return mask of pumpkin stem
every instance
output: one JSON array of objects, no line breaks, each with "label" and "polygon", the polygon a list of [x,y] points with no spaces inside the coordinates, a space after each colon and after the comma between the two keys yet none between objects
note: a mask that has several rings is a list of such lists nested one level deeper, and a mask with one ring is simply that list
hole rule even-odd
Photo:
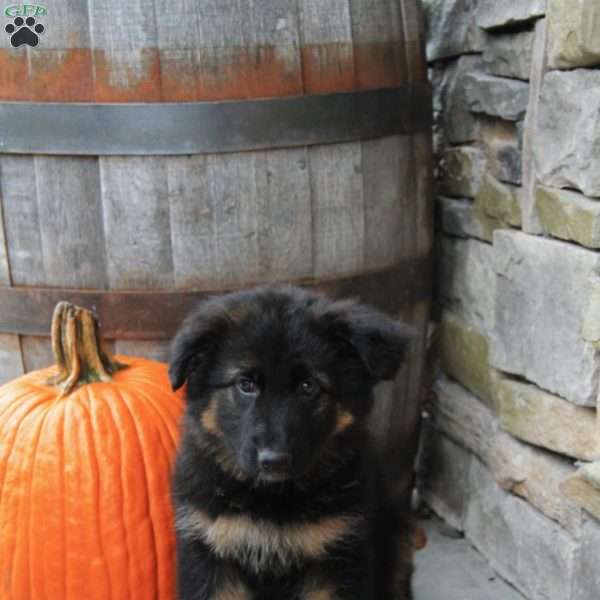
[{"label": "pumpkin stem", "polygon": [[49,384],[58,386],[62,390],[61,397],[64,397],[80,385],[97,381],[109,382],[115,372],[128,366],[117,362],[104,347],[99,332],[98,320],[91,311],[66,302],[60,302],[55,308],[51,324],[52,346],[58,369],[58,374],[49,380]]}]

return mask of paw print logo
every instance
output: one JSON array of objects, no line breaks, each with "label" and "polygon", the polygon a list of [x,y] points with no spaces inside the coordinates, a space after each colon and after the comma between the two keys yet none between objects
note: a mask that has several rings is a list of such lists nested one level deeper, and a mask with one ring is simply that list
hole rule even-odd
[{"label": "paw print logo", "polygon": [[5,28],[6,33],[11,35],[10,42],[13,47],[18,47],[24,44],[34,47],[38,45],[39,41],[39,34],[43,33],[45,29],[41,23],[36,24],[36,19],[30,16],[25,20],[19,16],[13,20],[13,23],[9,23]]}]

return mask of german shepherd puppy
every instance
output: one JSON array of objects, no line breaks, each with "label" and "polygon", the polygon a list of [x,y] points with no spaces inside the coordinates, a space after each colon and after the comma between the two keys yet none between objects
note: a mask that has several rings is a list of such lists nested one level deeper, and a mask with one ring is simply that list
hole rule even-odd
[{"label": "german shepherd puppy", "polygon": [[209,299],[187,318],[173,342],[169,374],[174,390],[187,383],[187,406],[174,477],[179,600],[409,600],[412,565],[412,532],[405,518],[386,503],[366,426],[376,382],[393,377],[401,365],[411,333],[409,328],[370,308],[351,301],[333,301],[318,294],[291,287],[273,288],[265,287]]}]

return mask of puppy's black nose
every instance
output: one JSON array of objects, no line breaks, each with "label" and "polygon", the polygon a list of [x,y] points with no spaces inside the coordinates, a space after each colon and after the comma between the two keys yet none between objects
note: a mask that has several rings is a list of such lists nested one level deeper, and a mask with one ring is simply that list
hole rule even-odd
[{"label": "puppy's black nose", "polygon": [[268,449],[259,450],[258,457],[258,461],[260,469],[267,473],[276,472],[282,472],[287,470],[291,463],[291,457],[289,453],[283,452],[279,452]]}]

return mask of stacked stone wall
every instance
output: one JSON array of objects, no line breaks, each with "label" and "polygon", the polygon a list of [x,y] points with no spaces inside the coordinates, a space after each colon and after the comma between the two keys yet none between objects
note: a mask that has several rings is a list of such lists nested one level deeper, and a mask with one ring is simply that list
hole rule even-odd
[{"label": "stacked stone wall", "polygon": [[468,537],[499,573],[521,591],[528,600],[597,600],[600,596],[600,571],[593,566],[600,553],[600,439],[597,412],[600,372],[600,2],[596,0],[424,0],[428,21],[428,57],[434,94],[437,189],[437,313],[434,355],[440,367],[426,421],[420,479],[421,495],[434,510]]}]

